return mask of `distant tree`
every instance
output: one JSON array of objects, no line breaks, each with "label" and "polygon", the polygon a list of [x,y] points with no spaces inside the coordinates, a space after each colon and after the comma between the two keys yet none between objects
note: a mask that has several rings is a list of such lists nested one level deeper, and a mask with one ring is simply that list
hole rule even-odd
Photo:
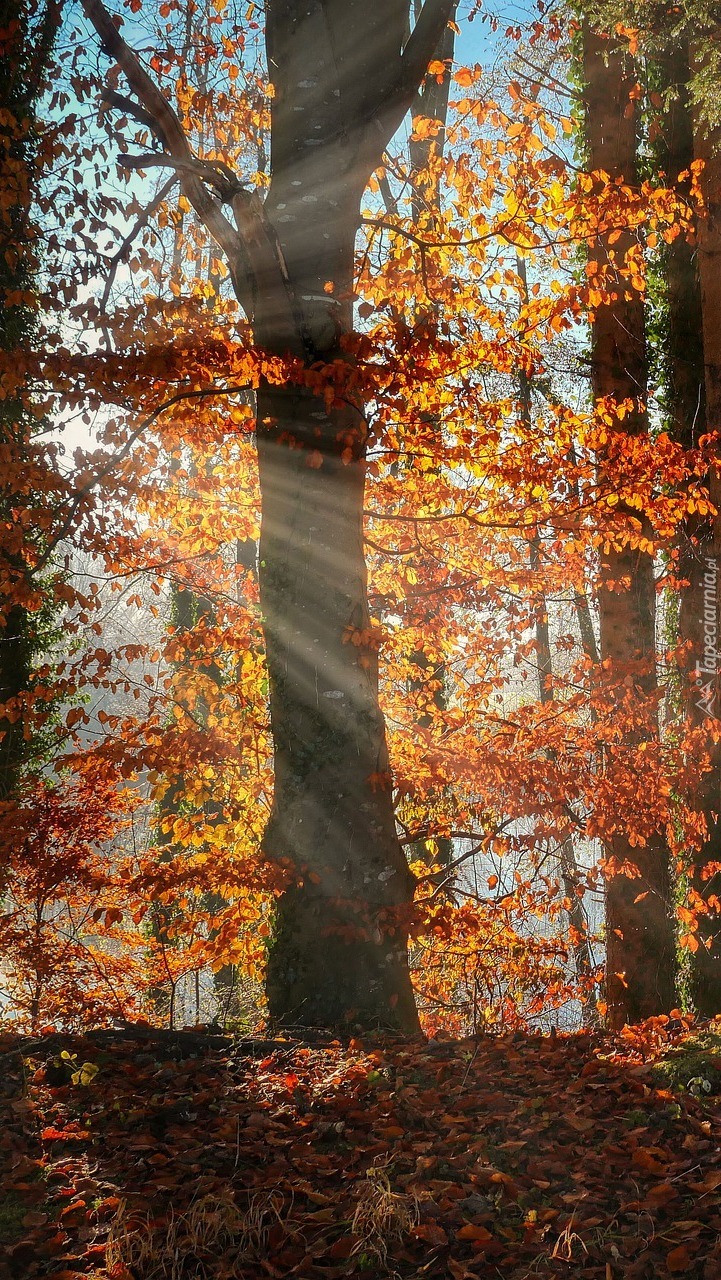
[{"label": "distant tree", "polygon": [[[607,945],[606,989],[610,1020],[616,1026],[668,1011],[674,1006],[675,947],[669,857],[664,831],[658,831],[642,846],[632,832],[622,829],[607,844],[606,923]],[[656,604],[653,558],[639,543],[636,511],[617,504],[618,532],[603,548],[598,592],[603,679],[613,699],[635,701],[635,726],[629,727],[619,748],[631,758],[635,747],[658,736],[655,618]],[[611,227],[599,234],[596,255],[606,276],[605,297],[596,308],[592,328],[592,384],[595,398],[623,406],[615,431],[641,437],[648,433],[647,401],[648,373],[643,296],[629,279],[628,263],[638,248],[632,231]],[[586,134],[589,168],[604,175],[597,181],[633,184],[636,179],[637,124],[633,93],[636,76],[619,39],[607,38],[586,21],[583,31],[583,70],[585,82]],[[601,453],[597,462],[600,474],[608,479],[609,458]]]}]

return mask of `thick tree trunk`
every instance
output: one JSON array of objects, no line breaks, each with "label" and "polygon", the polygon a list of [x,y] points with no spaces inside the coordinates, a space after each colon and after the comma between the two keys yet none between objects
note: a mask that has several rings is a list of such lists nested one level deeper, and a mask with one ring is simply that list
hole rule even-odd
[{"label": "thick tree trunk", "polygon": [[[262,504],[259,579],[268,664],[275,771],[274,806],[265,839],[268,855],[287,864],[295,881],[280,898],[266,981],[271,1015],[278,1022],[308,1026],[383,1025],[414,1032],[418,1025],[407,963],[407,920],[414,884],[397,837],[383,718],[379,707],[377,660],[369,620],[363,538],[366,427],[361,405],[326,408],[323,399],[302,388],[265,386],[258,396],[258,450]],[[361,196],[370,172],[383,154],[356,133],[353,101],[367,93],[373,52],[380,58],[388,41],[398,52],[403,38],[403,5],[396,3],[369,20],[358,5],[334,18],[313,5],[290,22],[268,12],[268,54],[274,78],[270,191],[262,212],[275,233],[287,283],[285,292],[259,277],[255,318],[256,339],[266,350],[297,355],[307,366],[344,358],[342,340],[352,329],[353,262]],[[354,23],[364,43],[351,47]]]},{"label": "thick tree trunk", "polygon": [[[717,515],[698,521],[680,569],[690,584],[682,600],[680,622],[681,638],[690,641],[692,669],[698,678],[686,705],[691,722],[709,730],[710,769],[701,776],[696,801],[706,820],[708,839],[695,857],[691,873],[691,888],[710,911],[699,915],[698,948],[690,957],[690,994],[697,1013],[709,1018],[721,1012],[721,874],[708,875],[709,864],[721,864],[721,674],[719,661],[721,617],[721,472],[714,466],[706,480]],[[696,124],[693,157],[704,162],[701,180],[705,208],[698,220],[698,268],[703,345],[703,367],[694,369],[693,383],[703,371],[703,392],[696,393],[699,400],[705,395],[706,421],[697,413],[692,439],[706,430],[717,431],[721,428],[721,153],[721,130],[716,129],[708,137],[704,125]],[[697,301],[688,323],[698,332],[699,307]],[[691,413],[692,390],[688,396],[687,415]],[[697,351],[697,340],[690,350]]]},{"label": "thick tree trunk", "polygon": [[[276,780],[273,807],[265,842],[269,856],[286,862],[292,883],[280,899],[267,979],[271,1016],[285,1023],[332,1026],[353,1022],[415,1030],[418,1025],[406,959],[407,921],[414,885],[396,835],[383,718],[379,708],[376,659],[369,628],[362,526],[366,431],[362,405],[327,406],[321,389],[307,386],[333,361],[345,361],[343,340],[352,330],[353,257],[363,189],[408,110],[453,9],[454,0],[426,0],[407,39],[409,0],[266,0],[266,42],[271,82],[271,184],[265,204],[241,186],[197,168],[179,120],[119,33],[101,0],[84,0],[84,10],[121,66],[166,151],[183,168],[183,193],[226,254],[237,296],[253,321],[256,341],[267,353],[295,359],[298,385],[261,385],[258,396],[258,444],[262,514],[259,584],[267,653]],[[210,181],[233,206],[234,227],[203,183]]]},{"label": "thick tree trunk", "polygon": [[[359,441],[352,462],[341,459],[343,437],[358,430],[357,412],[326,416],[319,400],[291,392],[266,390],[259,399],[259,418],[271,417],[276,425],[264,429],[258,441],[263,508],[260,550],[260,589],[266,639],[275,761],[275,795],[265,845],[275,861],[287,859],[302,879],[280,898],[275,938],[269,958],[268,995],[272,1017],[300,1025],[389,1024],[413,1030],[417,1025],[406,960],[406,909],[412,897],[413,882],[396,835],[384,725],[378,704],[377,661],[370,639],[362,524],[364,466]],[[324,438],[312,438],[322,461],[309,467],[310,452],[279,440],[284,433],[296,442],[313,434],[321,420]]]},{"label": "thick tree trunk", "polygon": [[[607,991],[610,1021],[617,1026],[669,1011],[674,1005],[674,934],[670,905],[669,855],[664,837],[659,832],[642,848],[635,847],[623,831],[613,838],[605,852],[618,868],[631,864],[639,875],[627,876],[619,869],[606,880]],[[623,678],[633,681],[636,725],[625,741],[629,747],[657,733],[655,649],[655,588],[652,558],[629,546],[603,553],[599,591],[601,654],[604,680],[623,690]],[[634,81],[621,51],[586,27],[584,31],[584,69],[587,88],[587,132],[590,167],[627,182],[635,180],[636,135],[630,95]],[[647,370],[643,300],[622,277],[612,299],[597,308],[592,337],[593,388],[595,396],[635,401],[637,409],[623,419],[623,428],[633,434],[647,431],[645,408]],[[623,235],[598,247],[605,262],[617,263],[621,272],[631,236]],[[599,458],[599,474],[603,476],[604,460]]]},{"label": "thick tree trunk", "polygon": [[[699,268],[704,255],[704,275],[715,268],[707,259],[707,245],[715,224],[700,227],[701,245],[679,235],[664,251],[664,260],[668,317],[666,364],[669,415],[673,437],[690,450],[708,429],[703,345],[713,338],[714,326],[704,311]],[[702,515],[689,517],[684,530],[677,573],[688,584],[679,595],[678,639],[686,651],[683,692],[683,712],[692,727],[712,729],[718,717],[717,659],[715,653],[706,654],[705,640],[718,624],[717,579],[718,567],[715,550],[715,519]],[[672,90],[657,154],[668,183],[677,185],[686,198],[689,194],[689,180],[678,175],[688,173],[695,157],[693,115],[689,92],[690,64],[688,44],[682,40],[661,59],[662,90]],[[709,836],[702,849],[693,855],[689,869],[690,899],[707,903],[720,893],[719,877],[703,878],[703,869],[708,862],[721,860],[721,834],[718,817],[721,806],[721,750],[709,737],[711,769],[700,775],[691,801],[704,816]],[[707,1017],[721,1011],[721,950],[718,919],[714,913],[699,917],[698,951],[689,955],[687,970],[689,994],[697,1011]],[[705,181],[713,181],[719,162],[712,154]]]}]

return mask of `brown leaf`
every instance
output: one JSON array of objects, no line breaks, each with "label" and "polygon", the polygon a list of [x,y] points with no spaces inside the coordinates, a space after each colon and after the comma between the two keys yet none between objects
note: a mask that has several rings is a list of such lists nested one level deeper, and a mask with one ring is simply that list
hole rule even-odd
[{"label": "brown leaf", "polygon": [[484,1245],[490,1243],[494,1238],[492,1234],[486,1228],[469,1223],[460,1228],[457,1233],[458,1239],[473,1241]]},{"label": "brown leaf", "polygon": [[632,1163],[634,1166],[651,1173],[658,1174],[664,1174],[666,1171],[666,1166],[661,1164],[652,1150],[648,1148],[640,1147],[633,1152]]},{"label": "brown leaf", "polygon": [[691,1258],[685,1245],[682,1244],[669,1252],[666,1257],[666,1263],[668,1270],[674,1273],[679,1273],[687,1270],[691,1262]]},{"label": "brown leaf", "polygon": [[415,1237],[424,1241],[432,1246],[442,1246],[448,1244],[448,1238],[444,1230],[438,1224],[431,1222],[420,1223],[413,1227],[412,1233]]}]

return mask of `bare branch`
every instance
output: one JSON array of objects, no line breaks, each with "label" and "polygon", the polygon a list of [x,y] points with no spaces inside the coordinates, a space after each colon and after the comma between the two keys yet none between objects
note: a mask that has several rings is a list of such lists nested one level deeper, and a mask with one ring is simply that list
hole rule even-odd
[{"label": "bare branch", "polygon": [[220,166],[214,163],[198,159],[177,159],[167,154],[148,153],[143,155],[124,155],[117,158],[121,167],[133,170],[142,170],[154,167],[171,167],[180,175],[186,174],[191,175],[213,186],[222,200],[229,201],[241,188],[241,184],[233,177],[233,182],[220,171]]},{"label": "bare branch", "polygon": [[118,266],[125,256],[136,237],[148,223],[155,212],[163,202],[179,178],[174,173],[162,186],[137,220],[130,232],[125,236],[118,249],[110,261],[108,274],[99,306],[101,313],[105,312],[109,296]]},{"label": "bare branch", "polygon": [[[84,12],[100,37],[104,51],[116,60],[144,111],[153,122],[152,127],[168,154],[178,161],[193,165],[196,161],[183,128],[173,108],[140,63],[138,57],[123,38],[113,18],[100,0],[83,0]],[[237,231],[223,213],[217,200],[193,172],[185,172],[182,178],[182,191],[202,222],[226,255],[235,289],[243,307],[249,298],[249,292],[242,274],[238,272],[238,259],[243,250],[242,241]]]},{"label": "bare branch", "polygon": [[103,106],[121,111],[152,132],[158,138],[154,119],[143,108],[132,99],[109,88],[105,88],[100,95],[100,99]]}]

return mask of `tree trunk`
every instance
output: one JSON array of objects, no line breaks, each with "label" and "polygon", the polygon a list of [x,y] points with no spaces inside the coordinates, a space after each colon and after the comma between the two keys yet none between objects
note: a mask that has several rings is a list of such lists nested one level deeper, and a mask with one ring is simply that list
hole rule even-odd
[{"label": "tree trunk", "polygon": [[[572,836],[568,834],[561,840],[559,850],[559,866],[565,894],[569,901],[567,912],[569,924],[572,931],[572,950],[576,975],[580,983],[588,988],[590,979],[594,968],[588,938],[588,924],[582,899],[577,892],[581,879]],[[542,706],[554,701],[553,669],[548,612],[546,597],[541,595],[536,603],[534,620],[538,669],[539,699]],[[586,1002],[582,1006],[583,1025],[587,1027],[597,1023],[597,1015],[594,1006]],[[530,564],[535,573],[540,568],[539,539],[535,538],[530,544]]]},{"label": "tree trunk", "polygon": [[[635,847],[623,831],[609,841],[605,854],[618,869],[629,864],[637,869],[638,876],[628,876],[617,870],[606,879],[607,1000],[611,1025],[618,1026],[670,1011],[674,1003],[674,934],[670,906],[669,856],[664,836],[659,832],[642,848]],[[655,588],[652,558],[646,553],[628,546],[602,553],[599,599],[602,677],[610,686],[626,693],[622,680],[633,681],[635,727],[627,731],[623,746],[629,748],[657,734],[655,646]],[[634,81],[622,52],[585,26],[584,33],[584,71],[587,88],[586,126],[591,170],[604,170],[612,179],[635,180],[636,131],[630,96]],[[592,371],[594,396],[635,401],[635,410],[623,419],[623,428],[632,435],[647,432],[645,405],[647,370],[643,300],[622,277],[611,299],[597,308],[592,335]],[[614,241],[602,241],[597,252],[605,263],[616,263],[622,272],[625,254],[632,246],[631,236],[624,232]],[[603,477],[604,459],[599,457],[599,475]]]},{"label": "tree trunk", "polygon": [[[682,598],[680,616],[680,639],[690,641],[690,663],[697,682],[690,689],[685,710],[692,724],[709,730],[710,767],[700,778],[695,804],[704,815],[709,837],[694,858],[690,876],[691,905],[695,894],[706,910],[699,916],[698,949],[691,954],[689,968],[690,995],[696,1010],[702,1017],[712,1017],[721,1012],[721,874],[707,875],[707,866],[721,863],[721,682],[719,668],[719,630],[721,626],[721,473],[714,466],[706,481],[717,515],[699,519],[691,534],[679,571],[690,583]],[[721,154],[721,130],[715,129],[708,137],[704,126],[697,122],[693,144],[693,158],[704,162],[701,180],[705,208],[697,223],[698,248],[697,255],[700,302],[699,308],[698,284],[691,285],[689,268],[685,270],[686,288],[678,302],[689,307],[687,327],[695,333],[687,348],[696,358],[685,408],[686,418],[691,418],[694,386],[702,383],[695,396],[700,407],[687,430],[689,446],[706,430],[718,430],[721,425]],[[699,332],[703,339],[702,366],[698,361]],[[686,134],[693,125],[686,110]],[[679,340],[686,340],[682,329]]]},{"label": "tree trunk", "polygon": [[[428,238],[433,238],[433,225],[440,208],[439,183],[421,181],[420,175],[427,171],[433,157],[441,158],[444,152],[451,73],[455,47],[455,33],[453,27],[447,26],[442,39],[434,53],[434,59],[445,63],[446,71],[439,85],[437,75],[427,75],[417,99],[413,115],[438,122],[439,127],[436,135],[409,140],[409,156],[413,187],[411,212],[415,226],[426,224]],[[444,661],[432,661],[421,647],[411,654],[411,662],[420,674],[410,682],[411,691],[416,694],[426,692],[427,702],[442,712],[447,711],[446,666]],[[448,867],[453,860],[453,842],[450,837],[435,835],[432,846],[425,840],[414,842],[410,849],[411,859]],[[426,598],[426,603],[414,602],[416,625],[430,629],[433,619],[433,611]],[[419,715],[418,724],[421,729],[428,729],[432,723],[431,711]],[[442,436],[442,425],[436,416],[434,423],[436,431]],[[455,16],[458,3],[454,3],[451,17]],[[423,578],[423,564],[419,567]]]},{"label": "tree trunk", "polygon": [[[407,912],[414,885],[396,833],[384,723],[379,707],[377,657],[371,641],[363,531],[366,426],[360,407],[327,408],[324,400],[301,388],[264,386],[258,392],[258,453],[262,510],[259,556],[259,583],[268,668],[274,757],[274,801],[265,841],[266,853],[298,879],[281,895],[268,963],[267,989],[271,1018],[280,1023],[305,1026],[388,1025],[412,1031],[418,1026],[407,964]],[[304,327],[300,333],[271,288],[258,287],[255,338],[266,351],[294,350],[307,363],[343,359],[341,337],[351,331],[354,247],[361,193],[354,159],[340,144],[313,161],[299,162],[300,140],[287,170],[276,162],[264,213],[276,230],[288,277],[303,302]],[[272,133],[274,152],[280,150],[277,125]],[[306,63],[305,78],[321,74]]]},{"label": "tree trunk", "polygon": [[[267,390],[259,398],[259,420],[271,417],[275,424],[259,433],[258,446],[263,503],[260,548],[260,594],[266,641],[275,761],[275,793],[265,846],[275,861],[286,859],[302,879],[281,896],[267,977],[270,1014],[280,1022],[303,1025],[386,1024],[413,1031],[417,1026],[406,956],[406,916],[414,885],[396,834],[384,724],[378,704],[377,657],[371,645],[352,641],[369,632],[362,522],[364,471],[361,440],[357,440],[354,460],[343,462],[337,437],[358,431],[358,413],[325,414],[319,401],[299,393]],[[282,433],[298,442],[322,424],[322,435],[311,439],[323,462],[309,468],[309,452],[279,440]]]},{"label": "tree trunk", "polygon": [[[0,110],[3,116],[3,133],[0,142],[0,171],[8,198],[0,214],[0,351],[6,356],[31,338],[36,320],[28,305],[15,299],[31,288],[35,264],[31,220],[31,201],[37,177],[36,140],[34,126],[37,99],[42,91],[59,17],[54,7],[38,5],[35,10],[14,0],[0,0]],[[38,616],[32,617],[21,599],[32,592],[25,548],[11,545],[18,528],[13,509],[28,502],[25,492],[18,498],[16,469],[28,464],[33,420],[21,395],[4,398],[0,405],[0,444],[4,457],[4,478],[0,486],[0,520],[5,530],[5,545],[0,548],[0,783],[0,801],[11,800],[23,765],[33,753],[33,735],[28,726],[27,698],[32,678],[32,660],[38,645]]]},{"label": "tree trunk", "polygon": [[275,770],[274,800],[265,840],[267,854],[288,868],[290,885],[280,898],[266,977],[271,1016],[282,1023],[334,1027],[352,1022],[415,1031],[418,1025],[407,963],[407,925],[414,884],[396,834],[384,725],[378,699],[377,659],[369,624],[363,539],[366,427],[363,407],[348,394],[327,405],[322,386],[323,370],[336,360],[348,368],[343,341],[352,331],[353,258],[363,190],[408,110],[450,16],[455,0],[426,0],[406,41],[409,0],[266,0],[266,46],[272,83],[270,188],[265,203],[238,183],[210,181],[233,207],[234,227],[207,188],[208,169],[198,171],[179,120],[116,28],[101,0],[84,0],[84,8],[110,54],[117,58],[166,152],[183,167],[182,191],[227,256],[235,293],[253,321],[256,343],[271,355],[294,358],[296,374],[283,386],[260,384],[257,435],[261,493],[259,588],[267,655]]},{"label": "tree trunk", "polygon": [[[280,897],[266,980],[272,1019],[305,1026],[384,1025],[413,1032],[418,1026],[407,962],[407,923],[414,885],[396,833],[384,722],[379,706],[377,657],[370,626],[363,533],[366,426],[361,404],[326,408],[324,400],[303,388],[262,386],[258,398],[258,450],[262,507],[259,582],[267,655],[275,762],[275,799],[264,845],[274,861],[285,861],[296,881]],[[407,4],[386,6],[303,6],[304,12],[289,20],[286,5],[270,6],[266,41],[276,90],[272,105],[271,187],[262,213],[274,231],[287,285],[280,288],[275,263],[258,280],[255,325],[256,340],[267,351],[294,354],[308,366],[344,359],[342,339],[351,332],[354,249],[362,192],[383,151],[355,122],[367,120],[364,98],[378,73],[373,59],[396,56],[402,45]]]},{"label": "tree trunk", "polygon": [[[559,866],[565,894],[569,901],[568,919],[572,932],[572,948],[576,976],[580,983],[587,986],[593,970],[593,965],[588,938],[587,920],[582,900],[577,891],[581,880],[572,835],[567,834],[559,844]],[[554,702],[554,676],[547,599],[542,593],[534,603],[534,622],[538,675],[539,701],[542,706]],[[529,377],[522,368],[519,373],[519,402],[522,421],[526,432],[530,437],[532,426],[532,385]],[[592,622],[585,597],[575,593],[575,601],[583,636],[585,625],[593,637]],[[536,532],[528,545],[531,570],[536,574],[541,566],[541,539]],[[516,268],[521,284],[521,300],[526,306],[529,298],[526,262],[522,255],[517,255]],[[593,1006],[586,1002],[582,1005],[582,1023],[586,1027],[597,1024],[597,1015]]]}]

